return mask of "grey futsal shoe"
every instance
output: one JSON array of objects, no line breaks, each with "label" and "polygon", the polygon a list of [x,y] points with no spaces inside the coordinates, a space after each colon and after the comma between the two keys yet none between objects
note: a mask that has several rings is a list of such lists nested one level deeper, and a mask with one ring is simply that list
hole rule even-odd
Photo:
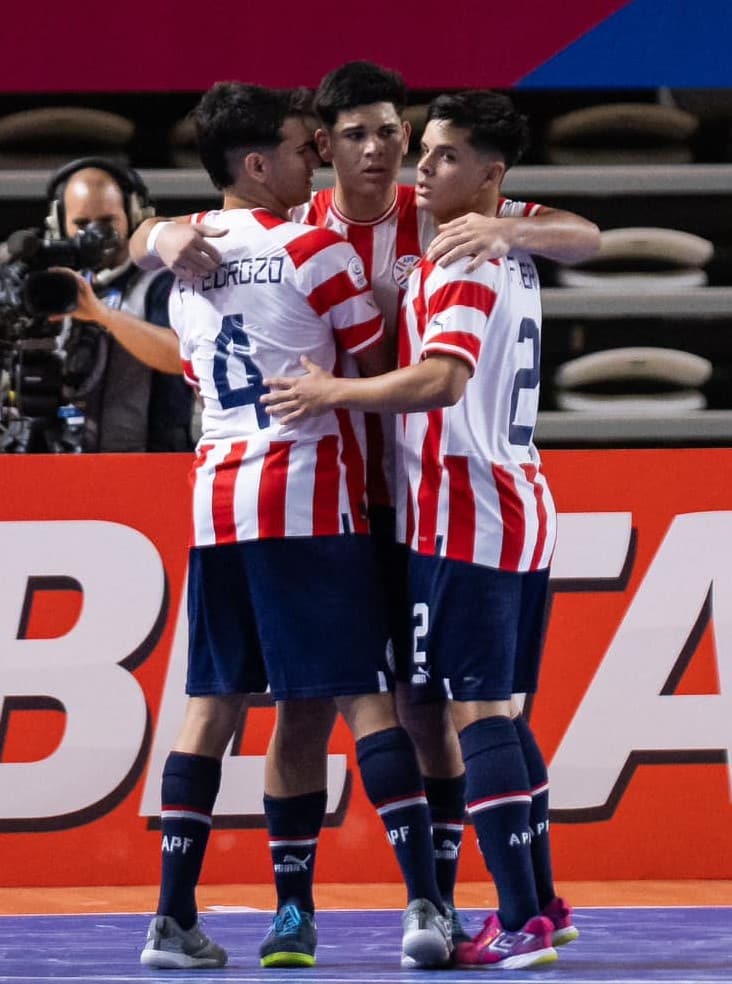
[{"label": "grey futsal shoe", "polygon": [[403,932],[401,966],[405,968],[431,968],[449,965],[452,950],[451,931],[451,920],[438,910],[432,902],[426,899],[415,899],[410,902],[402,917]]},{"label": "grey futsal shoe", "polygon": [[470,942],[471,938],[463,925],[460,917],[454,905],[446,904],[445,908],[447,916],[450,921],[451,929],[451,938],[454,947],[461,943]]},{"label": "grey futsal shoe", "polygon": [[226,951],[206,936],[197,923],[189,930],[183,930],[173,917],[157,915],[153,918],[150,924],[145,945],[140,955],[140,963],[149,967],[164,969],[208,969],[226,966],[228,958]]}]

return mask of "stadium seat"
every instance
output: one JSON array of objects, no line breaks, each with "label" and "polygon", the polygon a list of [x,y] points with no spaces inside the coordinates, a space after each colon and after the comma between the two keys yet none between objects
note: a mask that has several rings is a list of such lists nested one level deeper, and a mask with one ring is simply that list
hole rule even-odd
[{"label": "stadium seat", "polygon": [[191,168],[200,168],[201,164],[197,148],[194,124],[191,117],[186,116],[175,123],[171,128],[168,135],[168,144],[170,163],[172,167]]},{"label": "stadium seat", "polygon": [[551,120],[547,129],[546,150],[548,162],[556,164],[582,164],[685,163],[693,160],[691,141],[698,128],[697,116],[677,107],[648,103],[624,103],[620,102],[587,107],[564,114]]},{"label": "stadium seat", "polygon": [[129,163],[129,148],[135,129],[133,122],[117,113],[75,106],[58,106],[30,109],[0,117],[0,168],[55,168],[73,158],[92,155],[102,155],[121,163]]},{"label": "stadium seat", "polygon": [[584,355],[561,364],[554,373],[555,399],[557,409],[588,413],[635,415],[653,414],[667,416],[706,408],[706,399],[700,388],[711,378],[713,367],[709,360],[693,353],[669,348],[649,346],[632,346],[605,350]]},{"label": "stadium seat", "polygon": [[714,244],[707,239],[684,231],[655,227],[629,227],[602,231],[600,251],[591,259],[582,263],[558,267],[556,275],[558,284],[565,287],[596,288],[623,290],[633,289],[662,290],[704,286],[708,282],[705,268],[714,255]]}]

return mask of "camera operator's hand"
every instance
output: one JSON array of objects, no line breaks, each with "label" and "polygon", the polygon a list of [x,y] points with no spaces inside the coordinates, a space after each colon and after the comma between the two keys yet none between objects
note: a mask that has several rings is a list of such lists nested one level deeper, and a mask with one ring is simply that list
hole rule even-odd
[{"label": "camera operator's hand", "polygon": [[[109,309],[101,299],[97,297],[90,283],[77,272],[67,268],[51,268],[51,272],[59,272],[72,277],[76,282],[78,294],[77,305],[68,315],[77,320],[95,322],[103,325]],[[65,315],[51,316],[51,320],[61,320]]]},{"label": "camera operator's hand", "polygon": [[[59,268],[59,272],[72,275],[77,283],[78,299],[76,308],[67,313],[71,318],[81,321],[92,322],[105,329],[128,351],[143,363],[153,369],[170,374],[180,375],[182,371],[177,335],[169,329],[145,321],[126,312],[109,307],[95,293],[91,284],[75,271]],[[64,315],[52,316],[52,320],[60,320]]]}]

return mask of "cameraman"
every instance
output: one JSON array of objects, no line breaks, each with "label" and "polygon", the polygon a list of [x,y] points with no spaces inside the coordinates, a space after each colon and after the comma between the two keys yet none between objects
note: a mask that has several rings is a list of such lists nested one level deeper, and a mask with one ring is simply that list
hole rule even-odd
[{"label": "cameraman", "polygon": [[[152,274],[140,271],[131,263],[128,251],[128,238],[143,219],[153,214],[146,186],[135,171],[100,158],[80,158],[61,168],[51,179],[48,187],[49,211],[46,222],[49,240],[71,238],[92,225],[117,235],[116,247],[105,253],[103,268],[83,277],[74,273],[79,291],[77,306],[70,314],[85,335],[83,351],[89,365],[87,381],[79,386],[85,418],[84,450],[105,452],[180,451],[192,450],[191,421],[194,395],[183,379],[176,338],[169,328],[167,306],[173,275],[166,271]],[[107,331],[91,331],[79,322],[93,322]],[[88,354],[90,334],[94,341],[92,358]],[[73,329],[67,334],[73,348]],[[75,363],[73,350],[66,361]]]}]

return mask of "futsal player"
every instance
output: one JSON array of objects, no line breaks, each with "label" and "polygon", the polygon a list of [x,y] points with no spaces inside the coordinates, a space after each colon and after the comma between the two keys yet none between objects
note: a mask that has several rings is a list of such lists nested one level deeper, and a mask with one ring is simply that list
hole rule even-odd
[{"label": "futsal player", "polygon": [[[151,922],[140,962],[154,968],[201,969],[225,966],[228,954],[199,927],[195,895],[221,776],[221,758],[237,724],[247,694],[268,685],[279,710],[293,700],[304,706],[333,700],[354,734],[362,782],[383,821],[405,879],[408,904],[403,920],[402,958],[416,966],[443,966],[453,949],[434,869],[429,815],[413,744],[398,722],[385,658],[386,630],[364,507],[364,464],[357,433],[362,424],[359,414],[336,412],[295,427],[274,422],[260,404],[263,374],[293,372],[302,345],[332,368],[339,349],[355,357],[365,374],[383,369],[383,323],[356,252],[335,233],[288,222],[288,210],[309,198],[316,161],[301,94],[223,82],[205,94],[195,113],[201,159],[215,185],[224,191],[223,209],[206,216],[213,227],[228,230],[221,240],[222,263],[209,276],[175,284],[170,301],[171,324],[179,338],[186,375],[197,384],[203,400],[202,435],[194,470],[193,543],[189,554],[187,707],[182,729],[167,759],[162,778],[162,880],[157,913]],[[277,919],[259,954],[263,966],[314,965],[317,929],[311,911],[285,904],[277,915],[283,925],[297,924],[297,933],[279,933]],[[319,829],[325,804],[315,800],[299,814],[303,829]]]},{"label": "futsal player", "polygon": [[[408,549],[408,584],[413,646],[413,685],[445,679],[466,771],[466,800],[486,865],[496,884],[500,905],[473,940],[457,944],[457,962],[466,967],[530,968],[556,960],[555,945],[577,937],[568,906],[553,893],[548,828],[548,779],[543,757],[528,725],[511,699],[513,693],[536,691],[550,564],[556,533],[556,511],[533,439],[538,407],[541,313],[539,279],[529,253],[513,248],[507,255],[474,268],[466,259],[444,268],[422,258],[409,279],[400,334],[399,369],[368,380],[335,378],[303,355],[306,374],[295,379],[267,378],[270,391],[261,402],[284,423],[297,423],[338,407],[404,413],[398,427],[398,535]],[[502,179],[527,144],[527,125],[507,98],[488,91],[440,97],[430,105],[416,183],[416,201],[442,223],[472,212],[495,216],[500,206]]]},{"label": "futsal player", "polygon": [[[364,263],[396,357],[396,334],[399,309],[409,273],[431,241],[452,255],[502,256],[515,246],[558,260],[582,259],[597,250],[599,234],[595,225],[571,213],[501,198],[495,215],[470,213],[438,228],[432,213],[418,206],[414,186],[398,185],[399,170],[409,141],[409,126],[400,118],[407,98],[404,82],[398,74],[368,62],[350,62],[326,75],[317,91],[314,106],[321,124],[316,134],[320,155],[334,166],[335,186],[316,193],[309,204],[293,211],[298,219],[335,230],[354,246]],[[440,680],[417,688],[411,687],[410,641],[401,625],[405,608],[400,550],[394,546],[394,416],[370,414],[366,416],[369,519],[380,562],[396,669],[399,716],[415,743],[430,808],[438,879],[443,899],[452,918],[454,942],[467,939],[454,906],[454,890],[463,829],[465,780],[461,753]],[[280,907],[289,898],[307,909],[312,905],[313,864],[317,841],[310,827],[307,848],[298,849],[302,813],[311,814],[312,803],[325,801],[327,746],[335,710],[320,703],[318,711],[293,703],[281,709],[268,751],[265,779],[265,807],[273,848],[273,869]],[[158,230],[155,248],[182,275],[217,262],[215,239],[201,239],[205,225],[172,225]],[[275,854],[286,849],[309,859],[295,879]],[[346,358],[340,361],[339,372],[348,371]]]}]

